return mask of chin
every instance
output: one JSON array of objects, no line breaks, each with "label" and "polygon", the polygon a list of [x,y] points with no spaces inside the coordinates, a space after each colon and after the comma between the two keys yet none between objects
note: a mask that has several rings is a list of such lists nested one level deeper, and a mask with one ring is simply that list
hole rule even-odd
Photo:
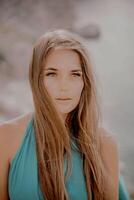
[{"label": "chin", "polygon": [[77,106],[69,106],[65,105],[67,106],[63,105],[59,105],[61,106],[57,105],[58,111],[63,115],[68,114],[73,111],[76,107]]},{"label": "chin", "polygon": [[73,109],[67,109],[63,108],[65,109],[59,109],[59,112],[63,115],[70,113]]}]

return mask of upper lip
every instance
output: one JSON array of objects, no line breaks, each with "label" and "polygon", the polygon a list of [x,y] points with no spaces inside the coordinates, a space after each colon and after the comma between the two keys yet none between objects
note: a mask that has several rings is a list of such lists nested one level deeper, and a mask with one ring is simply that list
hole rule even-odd
[{"label": "upper lip", "polygon": [[61,98],[57,98],[55,99],[62,100],[70,100],[72,98],[64,97],[59,97]]}]

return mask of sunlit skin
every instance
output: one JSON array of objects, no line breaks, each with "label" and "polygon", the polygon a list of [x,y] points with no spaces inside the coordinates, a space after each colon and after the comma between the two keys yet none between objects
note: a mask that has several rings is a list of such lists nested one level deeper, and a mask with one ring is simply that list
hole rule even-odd
[{"label": "sunlit skin", "polygon": [[[57,49],[50,51],[47,57],[44,61],[44,81],[45,87],[54,102],[56,106],[56,107],[62,116],[64,121],[66,118],[68,113],[75,109],[79,102],[81,96],[82,90],[84,86],[83,77],[80,60],[79,56],[76,52],[72,50],[62,49]],[[59,100],[56,98],[71,98],[68,100]]]}]

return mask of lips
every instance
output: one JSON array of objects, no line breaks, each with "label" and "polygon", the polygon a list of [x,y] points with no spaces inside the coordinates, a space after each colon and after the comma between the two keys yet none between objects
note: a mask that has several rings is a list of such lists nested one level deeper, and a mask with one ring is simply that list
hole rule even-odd
[{"label": "lips", "polygon": [[69,98],[65,97],[63,98],[55,98],[58,100],[72,100]]}]

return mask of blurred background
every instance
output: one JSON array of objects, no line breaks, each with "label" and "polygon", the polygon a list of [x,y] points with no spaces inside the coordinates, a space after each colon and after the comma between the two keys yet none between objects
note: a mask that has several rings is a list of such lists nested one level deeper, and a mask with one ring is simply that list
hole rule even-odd
[{"label": "blurred background", "polygon": [[29,0],[25,1],[13,0],[1,0],[0,3],[0,122],[16,117],[19,115],[32,110],[33,106],[31,93],[28,78],[28,68],[32,52],[32,48],[37,38],[48,30],[52,30],[56,28],[67,28],[79,34],[85,38],[88,49],[89,49],[91,61],[96,75],[98,89],[101,99],[100,103],[102,108],[103,120],[104,127],[113,133],[116,137],[119,145],[120,161],[120,168],[124,178],[127,187],[131,196],[134,196],[134,141],[133,137],[134,127],[134,108],[133,104],[134,100],[134,42],[134,1],[132,0],[74,0],[48,0]]}]

